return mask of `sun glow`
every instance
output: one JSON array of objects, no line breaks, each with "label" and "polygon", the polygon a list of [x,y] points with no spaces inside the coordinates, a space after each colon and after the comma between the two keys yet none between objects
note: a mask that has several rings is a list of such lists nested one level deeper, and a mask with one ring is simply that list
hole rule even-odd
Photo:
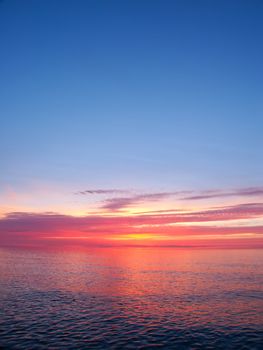
[{"label": "sun glow", "polygon": [[110,240],[114,240],[118,241],[127,240],[164,240],[171,239],[171,237],[164,235],[156,235],[148,233],[144,233],[140,234],[131,234],[115,236],[109,237]]}]

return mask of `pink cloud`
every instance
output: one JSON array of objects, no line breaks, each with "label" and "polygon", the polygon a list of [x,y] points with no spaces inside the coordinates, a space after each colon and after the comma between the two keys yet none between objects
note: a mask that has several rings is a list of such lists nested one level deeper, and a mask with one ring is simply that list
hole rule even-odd
[{"label": "pink cloud", "polygon": [[[91,215],[83,217],[78,217],[49,212],[45,213],[30,213],[16,212],[8,214],[0,220],[0,243],[3,245],[15,245],[27,242],[44,242],[43,240],[55,237],[64,238],[71,237],[72,240],[88,236],[90,239],[90,244],[99,244],[106,238],[110,238],[113,236],[132,234],[143,234],[148,233],[154,235],[165,235],[170,237],[171,243],[174,237],[179,235],[184,236],[186,241],[188,236],[192,236],[205,235],[209,238],[213,238],[213,235],[218,234],[227,236],[231,234],[254,233],[263,243],[263,226],[239,226],[237,223],[236,226],[227,227],[227,221],[232,220],[249,219],[262,218],[263,214],[263,203],[245,203],[243,204],[214,208],[207,210],[190,212],[148,213],[137,215],[127,216],[119,216]],[[206,223],[211,222],[224,222],[224,227],[217,227],[215,223],[209,227],[201,224],[202,222]],[[188,226],[181,226],[182,223]],[[197,227],[196,223],[200,223]]]}]

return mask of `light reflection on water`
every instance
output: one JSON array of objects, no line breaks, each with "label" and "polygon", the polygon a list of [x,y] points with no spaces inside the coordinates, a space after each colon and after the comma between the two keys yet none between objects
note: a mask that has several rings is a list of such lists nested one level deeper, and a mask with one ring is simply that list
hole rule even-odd
[{"label": "light reflection on water", "polygon": [[153,348],[151,347],[186,349],[263,349],[263,250],[216,250],[157,248],[95,248],[83,251],[0,250],[0,346],[13,349],[32,349],[121,348]]}]

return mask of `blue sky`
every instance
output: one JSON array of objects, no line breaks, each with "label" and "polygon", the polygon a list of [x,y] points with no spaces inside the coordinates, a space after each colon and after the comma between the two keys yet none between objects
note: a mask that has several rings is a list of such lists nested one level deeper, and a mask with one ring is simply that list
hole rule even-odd
[{"label": "blue sky", "polygon": [[29,188],[33,182],[63,184],[69,192],[90,188],[122,188],[150,190],[162,190],[249,187],[262,185],[263,172],[262,151],[263,147],[262,88],[263,74],[262,69],[263,3],[257,0],[245,1],[202,1],[132,0],[128,1],[72,0],[5,0],[0,3],[0,86],[1,102],[0,107],[1,129],[0,147],[1,165],[0,188],[8,186],[16,189]]}]

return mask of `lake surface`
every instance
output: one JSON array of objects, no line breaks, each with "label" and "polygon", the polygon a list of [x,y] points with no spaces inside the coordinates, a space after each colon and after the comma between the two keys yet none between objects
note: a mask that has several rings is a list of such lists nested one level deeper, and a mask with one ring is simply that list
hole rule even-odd
[{"label": "lake surface", "polygon": [[263,250],[221,250],[158,248],[97,248],[95,249],[67,251],[21,250],[0,249],[0,348],[7,349],[151,349],[158,348],[177,349],[263,349]]}]

